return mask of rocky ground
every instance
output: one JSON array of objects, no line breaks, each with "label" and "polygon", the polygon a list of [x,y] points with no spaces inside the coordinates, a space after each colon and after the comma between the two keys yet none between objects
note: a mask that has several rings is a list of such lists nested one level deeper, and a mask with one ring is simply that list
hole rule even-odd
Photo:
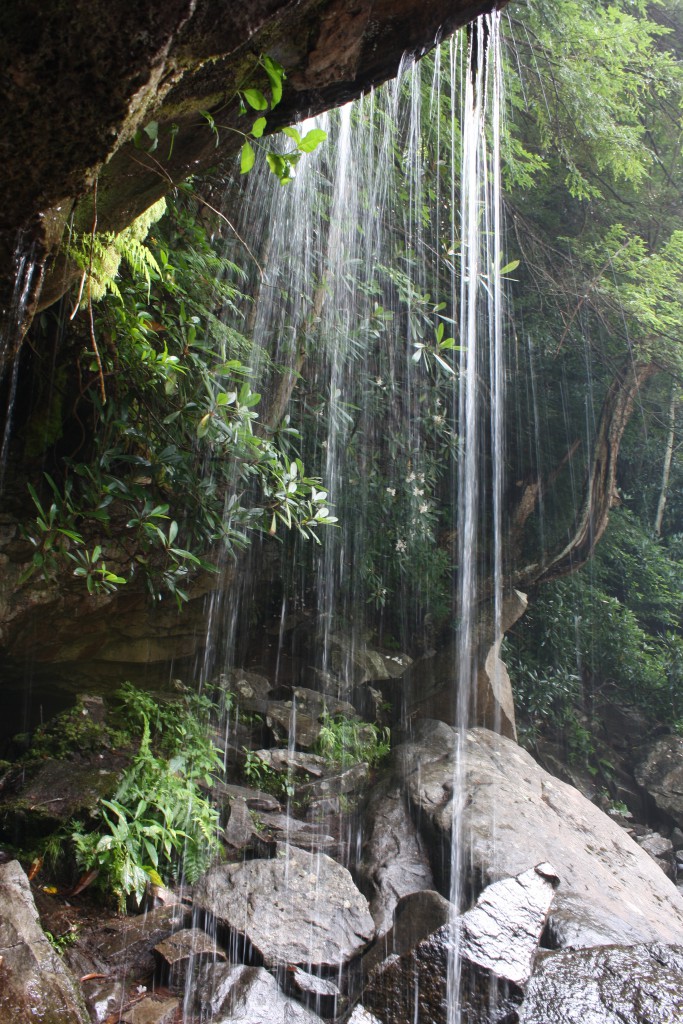
[{"label": "rocky ground", "polygon": [[[215,783],[225,856],[192,887],[148,890],[144,912],[128,916],[108,911],[83,879],[56,887],[41,864],[12,859],[11,839],[28,848],[35,837],[75,815],[87,815],[120,774],[123,755],[110,749],[8,767],[0,780],[0,806],[6,844],[0,884],[0,1022],[28,1019],[39,1006],[44,1021],[143,1024],[351,1021],[356,1024],[446,1021],[446,977],[452,969],[453,931],[459,934],[463,1019],[470,1024],[571,1024],[593,1019],[612,1024],[673,1024],[683,1019],[683,901],[676,885],[683,855],[683,739],[673,734],[651,735],[635,712],[603,708],[601,754],[611,767],[606,780],[567,764],[558,744],[538,742],[534,758],[513,741],[480,728],[468,730],[456,762],[457,733],[447,723],[425,718],[393,729],[391,753],[375,768],[360,760],[340,764],[312,750],[330,714],[364,719],[391,714],[385,695],[398,685],[409,658],[373,651],[356,652],[337,639],[332,665],[346,663],[344,688],[332,677],[311,685],[275,689],[260,672],[238,671],[216,682],[236,695],[230,727],[220,738],[229,766],[225,781]],[[449,903],[453,829],[465,836],[460,916]],[[84,700],[85,715],[101,716],[102,700]]]}]

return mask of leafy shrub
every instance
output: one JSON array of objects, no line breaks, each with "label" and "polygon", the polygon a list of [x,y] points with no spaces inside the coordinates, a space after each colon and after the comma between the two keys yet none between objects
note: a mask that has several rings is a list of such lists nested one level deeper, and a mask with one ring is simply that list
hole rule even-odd
[{"label": "leafy shrub", "polygon": [[[122,702],[117,717],[129,735],[139,736],[139,748],[110,800],[100,799],[97,810],[98,826],[88,830],[79,822],[71,822],[64,835],[74,852],[77,864],[83,872],[98,871],[98,887],[114,894],[120,907],[124,907],[129,896],[139,903],[149,882],[159,883],[186,878],[192,884],[206,868],[211,858],[218,850],[218,813],[203,794],[200,785],[211,786],[213,775],[223,773],[223,763],[220,753],[207,737],[207,724],[214,707],[208,699],[188,692],[177,700],[158,702],[149,694],[126,684],[117,692]],[[59,844],[48,840],[53,856],[59,851]]]},{"label": "leafy shrub", "polygon": [[344,766],[365,761],[372,766],[377,764],[390,752],[390,732],[388,728],[325,713],[322,718],[323,724],[315,748],[316,752],[335,763]]}]

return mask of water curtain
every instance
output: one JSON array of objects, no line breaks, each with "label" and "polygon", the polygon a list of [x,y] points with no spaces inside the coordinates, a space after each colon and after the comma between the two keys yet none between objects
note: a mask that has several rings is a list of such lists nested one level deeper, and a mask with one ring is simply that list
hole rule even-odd
[{"label": "water curtain", "polygon": [[[502,560],[500,533],[503,451],[502,215],[499,161],[501,93],[500,17],[481,17],[469,33],[467,50],[457,38],[417,66],[406,62],[395,81],[314,123],[329,132],[328,143],[299,163],[295,179],[283,187],[265,172],[252,174],[240,199],[240,236],[247,236],[260,264],[251,268],[254,303],[246,324],[254,345],[250,358],[256,376],[266,381],[262,416],[271,431],[297,425],[302,436],[292,444],[310,473],[319,475],[340,525],[323,533],[321,547],[287,537],[280,562],[283,576],[280,647],[286,646],[285,625],[292,610],[307,613],[317,625],[314,684],[343,698],[353,688],[359,656],[371,631],[401,648],[431,649],[430,622],[456,617],[457,748],[455,758],[451,899],[456,908],[463,903],[464,840],[457,804],[477,673],[477,623],[484,603],[499,633]],[[448,978],[449,1024],[460,1021],[458,943],[453,946]],[[287,381],[287,420],[281,400],[283,381]],[[360,840],[349,834],[350,850]]]},{"label": "water curtain", "polygon": [[[462,807],[468,726],[477,690],[477,625],[483,602],[488,599],[492,613],[494,637],[501,633],[502,554],[501,515],[504,447],[503,404],[502,211],[500,165],[500,122],[502,83],[500,31],[500,14],[480,17],[470,28],[462,120],[461,198],[460,207],[460,337],[459,410],[460,440],[457,483],[458,561],[458,625],[455,674],[458,684],[457,731],[453,784],[454,802],[451,857],[451,902],[456,915],[463,905],[467,837],[463,834]],[[459,935],[457,917],[453,922],[454,941],[449,956],[448,997],[448,1024],[459,1024],[461,1019]],[[486,542],[492,547],[488,560],[492,581],[481,594],[480,562]],[[486,492],[490,495],[491,508],[488,517],[482,505]],[[489,398],[484,402],[482,392],[487,375]],[[483,474],[490,474],[489,488],[484,488]],[[482,522],[487,523],[487,535],[482,534]],[[489,422],[485,423],[487,406]]]}]

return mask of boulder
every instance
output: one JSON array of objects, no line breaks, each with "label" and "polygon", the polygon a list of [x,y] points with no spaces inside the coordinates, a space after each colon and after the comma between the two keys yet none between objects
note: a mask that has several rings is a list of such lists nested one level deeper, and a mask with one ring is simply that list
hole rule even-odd
[{"label": "boulder", "polygon": [[187,906],[177,904],[158,908],[145,914],[130,918],[115,918],[110,921],[108,931],[92,948],[92,954],[107,966],[139,976],[145,973],[150,973],[156,968],[151,948],[175,932],[189,926],[192,914]]},{"label": "boulder", "polygon": [[87,1006],[94,1024],[102,1024],[123,1006],[126,1001],[124,985],[120,980],[97,976],[82,982],[82,988]]},{"label": "boulder", "polygon": [[266,966],[306,965],[310,968],[334,968],[358,955],[374,935],[374,926],[365,897],[358,891],[348,871],[325,854],[314,855],[293,846],[278,844],[276,858],[251,860],[240,864],[215,865],[197,884],[194,895],[194,904],[229,932],[231,944],[240,951],[251,949]]},{"label": "boulder", "polygon": [[[516,738],[514,703],[510,679],[505,666],[500,657],[500,649],[505,633],[524,612],[527,605],[526,596],[514,589],[503,601],[499,622],[495,622],[492,610],[481,613],[475,643],[478,671],[475,697],[475,719],[477,724],[497,731],[511,738]],[[383,695],[392,701],[396,720],[437,719],[453,726],[456,722],[458,685],[457,672],[458,659],[455,640],[443,649],[416,661],[405,672],[399,685],[382,686]]]},{"label": "boulder", "polygon": [[525,985],[530,976],[538,944],[559,879],[552,865],[543,863],[513,878],[503,879],[488,886],[481,894],[474,907],[460,918],[462,959],[486,969],[493,975],[519,986]]},{"label": "boulder", "polygon": [[370,908],[379,936],[388,931],[392,924],[395,909],[401,898],[421,890],[434,890],[434,883],[427,850],[409,811],[405,796],[398,786],[386,783],[377,787],[370,798],[364,814],[364,838],[362,855],[359,867],[360,883],[370,902]]},{"label": "boulder", "polygon": [[[636,943],[658,941],[674,944],[683,942],[683,899],[649,856],[611,819],[577,791],[546,773],[528,754],[511,741],[480,728],[467,731],[458,774],[461,822],[467,841],[464,849],[468,874],[490,882],[522,872],[532,863],[552,862],[561,882],[548,923],[548,942],[557,947]],[[394,749],[395,773],[403,782],[413,813],[419,821],[432,855],[432,868],[441,891],[449,892],[451,830],[453,825],[456,732],[443,723],[418,724],[413,740]]]},{"label": "boulder", "polygon": [[254,671],[243,669],[232,669],[219,675],[218,684],[221,689],[234,693],[238,704],[245,700],[265,699],[272,688],[268,678]]},{"label": "boulder", "polygon": [[154,953],[162,975],[172,986],[182,988],[202,962],[216,963],[226,959],[225,954],[203,930],[196,928],[187,928],[175,933],[155,946]]},{"label": "boulder", "polygon": [[277,771],[283,772],[302,772],[314,777],[321,777],[329,767],[329,760],[320,755],[291,750],[283,748],[272,748],[255,750],[255,755],[263,762]]},{"label": "boulder", "polygon": [[[382,1024],[413,1021],[447,1024],[449,1020],[447,979],[453,970],[451,955],[455,944],[451,927],[444,926],[403,956],[391,956],[377,969],[363,993],[363,1005],[370,1010]],[[523,991],[513,984],[492,976],[490,972],[464,959],[458,962],[460,1001],[458,1019],[464,1024],[496,1024],[515,1020],[514,1013],[522,999]]]},{"label": "boulder", "polygon": [[17,845],[36,837],[46,835],[75,817],[87,817],[93,813],[101,797],[111,797],[118,784],[119,772],[103,767],[104,762],[98,758],[87,764],[50,758],[42,762],[34,769],[23,770],[20,774],[23,782],[15,787],[7,785],[8,792],[0,810],[5,820],[7,831]]},{"label": "boulder", "polygon": [[312,715],[298,709],[292,701],[268,701],[263,709],[257,708],[265,714],[266,723],[279,741],[288,743],[292,742],[301,747],[310,748],[314,746],[319,737],[322,725],[318,718],[317,714]]},{"label": "boulder", "polygon": [[513,878],[504,879],[486,888],[473,908],[456,920],[452,919],[399,955],[392,955],[372,973],[363,994],[363,1002],[386,1024],[393,1024],[397,1021],[424,1020],[434,1024],[446,1024],[451,1019],[448,1011],[449,979],[457,976],[461,1019],[468,1024],[485,1024],[507,1019],[522,998],[522,988],[528,980],[557,882],[553,867],[544,863]]},{"label": "boulder", "polygon": [[322,833],[318,824],[299,820],[288,815],[273,813],[260,813],[258,817],[259,836],[263,839],[278,842],[285,842],[306,850],[326,850],[338,846],[338,840],[332,836]]},{"label": "boulder", "polygon": [[285,976],[289,990],[293,992],[298,999],[324,1017],[336,1017],[344,1007],[346,1001],[339,988],[332,980],[314,975],[304,971],[298,967],[286,971]]},{"label": "boulder", "polygon": [[129,1007],[120,1017],[121,1024],[174,1024],[180,1005],[179,1000],[175,998],[160,998],[153,996],[145,996],[142,1000]]},{"label": "boulder", "polygon": [[604,946],[590,949],[570,950],[543,955],[531,980],[519,1017],[519,1024],[679,1024],[683,1019],[683,947],[655,943],[626,946]]},{"label": "boulder", "polygon": [[658,865],[672,881],[676,881],[676,871],[673,845],[671,841],[657,832],[650,832],[644,836],[636,838],[638,844]]},{"label": "boulder", "polygon": [[89,1024],[89,1017],[75,980],[49,942],[39,924],[37,912],[27,877],[16,860],[0,864],[0,1021],[9,1022],[39,1021],[43,1024]]},{"label": "boulder", "polygon": [[645,756],[637,766],[634,773],[636,780],[654,801],[660,811],[672,818],[678,827],[683,828],[683,737],[675,735],[661,737],[648,748]]},{"label": "boulder", "polygon": [[321,799],[349,794],[360,788],[367,778],[369,773],[369,767],[367,763],[361,762],[349,766],[325,777],[297,786],[297,795],[304,798]]},{"label": "boulder", "polygon": [[242,965],[219,965],[215,968],[200,971],[195,988],[196,997],[202,1020],[210,1019],[213,1024],[292,1024],[322,1024],[321,1018],[283,994],[274,978],[264,968]]}]

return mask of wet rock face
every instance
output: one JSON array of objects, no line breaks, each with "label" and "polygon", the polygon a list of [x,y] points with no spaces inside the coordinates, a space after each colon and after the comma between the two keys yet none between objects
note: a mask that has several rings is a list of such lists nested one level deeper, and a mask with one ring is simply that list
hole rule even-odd
[{"label": "wet rock face", "polygon": [[[511,682],[505,665],[500,657],[500,649],[505,633],[525,612],[527,605],[526,595],[514,590],[504,598],[500,622],[495,626],[492,609],[482,610],[476,638],[478,670],[475,699],[475,723],[516,740],[515,713]],[[457,715],[457,652],[451,643],[444,649],[430,654],[412,664],[406,671],[398,686],[384,688],[386,695],[392,697],[398,720],[419,719],[436,719],[451,725],[455,724]]]},{"label": "wet rock face", "polygon": [[679,827],[683,829],[683,737],[675,735],[661,737],[649,748],[645,757],[635,770],[636,781],[645,789],[655,802],[658,808],[673,819]]},{"label": "wet rock face", "polygon": [[7,832],[15,842],[20,843],[37,836],[44,836],[75,817],[92,814],[99,799],[111,797],[118,783],[119,773],[112,769],[111,763],[105,768],[102,761],[94,760],[87,764],[80,764],[69,761],[49,759],[43,762],[34,773],[19,773],[19,785],[13,790],[11,779],[7,784],[0,806],[0,810]]},{"label": "wet rock face", "polygon": [[314,1024],[322,1024],[321,1018],[306,1008],[285,996],[280,990],[276,981],[265,969],[241,965],[220,965],[213,970],[201,973],[196,982],[196,993],[203,1020],[209,1018],[213,1024]]},{"label": "wet rock face", "polygon": [[[453,950],[458,947],[462,1020],[468,1024],[489,1024],[507,1019],[522,998],[522,988],[529,980],[540,937],[558,880],[551,865],[542,864],[513,878],[504,879],[486,888],[473,908],[459,919],[456,926],[449,921],[399,955],[392,955],[373,971],[363,995],[363,1002],[386,1024],[398,1021],[424,1020],[434,1024],[447,1024],[448,979],[454,968]],[[445,908],[432,905],[430,917],[442,913]],[[410,898],[403,903],[406,910],[415,901]]]},{"label": "wet rock face", "polygon": [[477,901],[476,905],[461,918],[463,959],[488,970],[495,976],[522,987],[529,979],[538,944],[559,879],[551,865],[542,864],[513,878],[501,880],[487,887]]},{"label": "wet rock face", "polygon": [[39,925],[37,912],[26,876],[16,860],[0,865],[0,1021],[39,1021],[43,1024],[89,1024],[89,1018],[76,984],[60,957],[52,948]]},{"label": "wet rock face", "polygon": [[545,955],[530,983],[526,998],[519,1016],[519,1024],[679,1024],[683,1019],[683,947],[656,943],[651,945],[609,946],[592,949],[567,951]]},{"label": "wet rock face", "polygon": [[[431,1024],[445,1024],[448,1020],[448,997],[446,980],[450,971],[449,956],[451,933],[449,927],[445,926],[403,956],[394,956],[385,961],[363,994],[363,1004],[384,1024],[394,1024],[405,1021],[427,1021]],[[493,979],[489,972],[463,959],[461,966],[461,1024],[497,1024],[507,1019],[521,1001],[522,991],[514,985]]]},{"label": "wet rock face", "polygon": [[325,854],[314,855],[300,849],[278,845],[278,856],[269,860],[260,859],[233,865],[220,865],[212,869],[197,885],[194,896],[195,906],[204,911],[230,932],[232,942],[241,947],[251,948],[267,967],[289,964],[332,969],[359,954],[374,934],[374,926],[366,900],[355,886],[348,871]]},{"label": "wet rock face", "polygon": [[427,850],[412,819],[404,796],[398,787],[390,785],[380,785],[370,798],[364,815],[365,838],[359,870],[364,890],[369,895],[371,911],[380,936],[391,928],[395,908],[402,897],[424,890],[434,890],[434,883]]},{"label": "wet rock face", "polygon": [[[549,775],[523,750],[510,741],[480,728],[468,731],[463,766],[463,829],[469,840],[470,872],[489,881],[517,874],[532,863],[547,860],[553,864],[561,881],[548,923],[549,942],[558,947],[661,941],[674,944],[683,942],[683,899],[656,864],[616,823],[574,789]],[[453,767],[454,731],[441,723],[421,723],[413,740],[394,749],[396,773],[403,780],[414,815],[419,815],[433,857],[432,866],[442,891],[446,891],[453,812]]]}]

